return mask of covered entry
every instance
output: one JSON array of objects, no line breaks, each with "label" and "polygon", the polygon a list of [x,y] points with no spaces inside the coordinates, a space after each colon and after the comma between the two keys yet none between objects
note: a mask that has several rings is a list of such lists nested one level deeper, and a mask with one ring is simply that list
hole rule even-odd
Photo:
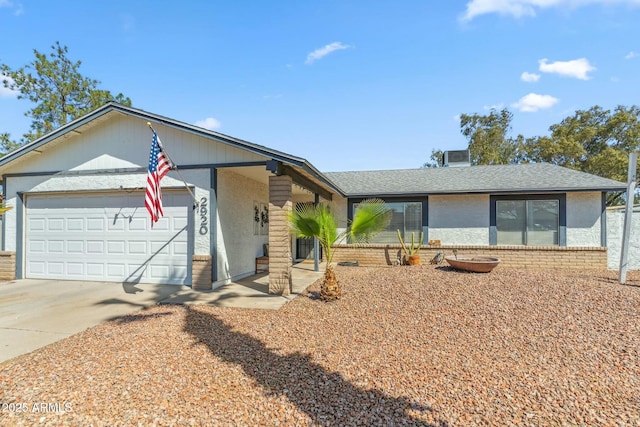
[{"label": "covered entry", "polygon": [[193,251],[192,237],[193,233],[192,201],[187,193],[175,191],[167,191],[163,194],[164,216],[152,229],[149,214],[144,205],[144,194],[137,191],[133,193],[122,192],[112,193],[58,194],[27,195],[25,199],[25,248],[24,277],[31,278],[173,284],[179,285],[191,283],[191,255]]}]

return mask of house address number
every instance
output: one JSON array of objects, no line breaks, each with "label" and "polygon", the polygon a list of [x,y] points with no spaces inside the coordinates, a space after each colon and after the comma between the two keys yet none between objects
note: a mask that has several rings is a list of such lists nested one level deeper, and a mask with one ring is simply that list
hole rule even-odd
[{"label": "house address number", "polygon": [[202,236],[208,233],[208,215],[207,217],[208,212],[207,203],[208,201],[206,197],[202,197],[199,204],[200,224],[199,232]]}]

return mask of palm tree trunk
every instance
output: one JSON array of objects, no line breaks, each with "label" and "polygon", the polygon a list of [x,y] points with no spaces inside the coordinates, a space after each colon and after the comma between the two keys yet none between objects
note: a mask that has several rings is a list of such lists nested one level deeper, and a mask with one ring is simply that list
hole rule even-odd
[{"label": "palm tree trunk", "polygon": [[332,266],[328,265],[326,269],[323,282],[321,286],[321,290],[320,294],[322,299],[325,301],[333,301],[339,299],[341,296],[341,290],[334,271]]}]

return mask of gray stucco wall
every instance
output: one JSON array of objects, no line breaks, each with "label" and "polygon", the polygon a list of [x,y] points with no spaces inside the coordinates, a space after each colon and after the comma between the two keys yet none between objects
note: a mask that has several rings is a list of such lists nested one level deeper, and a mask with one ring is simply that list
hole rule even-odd
[{"label": "gray stucco wall", "polygon": [[588,193],[569,193],[566,198],[567,208],[567,224],[566,243],[568,247],[581,246],[601,246],[601,222],[600,220],[602,211],[601,200],[601,193],[597,192],[590,192]]},{"label": "gray stucco wall", "polygon": [[489,245],[490,205],[490,195],[448,195],[446,196],[429,196],[429,227],[428,240],[439,240],[444,244]]}]

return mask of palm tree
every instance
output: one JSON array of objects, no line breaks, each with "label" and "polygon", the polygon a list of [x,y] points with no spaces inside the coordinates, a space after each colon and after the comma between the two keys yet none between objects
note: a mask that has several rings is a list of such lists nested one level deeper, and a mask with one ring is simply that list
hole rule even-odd
[{"label": "palm tree", "polygon": [[326,264],[324,278],[321,287],[321,298],[326,301],[332,301],[341,297],[341,290],[333,269],[332,261],[334,253],[333,246],[346,239],[353,244],[361,244],[369,242],[372,237],[384,229],[389,223],[391,216],[391,211],[381,199],[367,199],[360,203],[355,211],[353,219],[348,225],[345,231],[338,233],[337,226],[337,221],[326,204],[300,204],[290,216],[289,221],[291,229],[298,238],[317,238],[326,257]]}]

